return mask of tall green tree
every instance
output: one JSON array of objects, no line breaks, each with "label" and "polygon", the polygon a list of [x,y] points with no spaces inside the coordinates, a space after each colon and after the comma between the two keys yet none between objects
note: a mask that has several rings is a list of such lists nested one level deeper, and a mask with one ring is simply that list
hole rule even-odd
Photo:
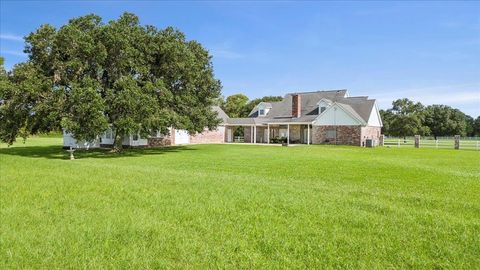
[{"label": "tall green tree", "polygon": [[392,115],[389,122],[389,131],[390,135],[403,137],[415,135],[428,135],[430,131],[428,127],[424,126],[423,124],[425,117],[424,110],[424,106],[418,102],[416,103],[406,98],[402,98],[392,102],[392,108],[388,110]]},{"label": "tall green tree", "polygon": [[234,118],[238,117],[242,117],[244,115],[242,115],[249,100],[249,98],[243,94],[233,94],[235,95],[228,96],[226,99],[224,104],[223,104],[222,108],[228,116]]},{"label": "tall green tree", "polygon": [[475,119],[469,115],[465,115],[465,122],[466,126],[465,130],[466,136],[471,137],[475,136]]},{"label": "tall green tree", "polygon": [[[105,120],[114,130],[116,142],[120,141],[123,136],[134,133],[148,134],[152,131],[168,132],[168,127],[187,130],[192,133],[201,132],[206,127],[213,129],[219,124],[216,113],[211,110],[211,106],[216,103],[220,94],[221,84],[214,76],[210,55],[198,42],[186,40],[185,35],[172,27],[160,30],[152,26],[140,25],[138,17],[130,13],[124,13],[120,18],[104,23],[99,16],[92,14],[72,19],[66,24],[57,29],[49,25],[43,25],[27,36],[25,52],[29,54],[29,61],[25,64],[35,72],[31,80],[35,80],[37,91],[50,93],[46,98],[36,96],[31,99],[21,99],[24,90],[8,91],[7,104],[18,102],[20,107],[30,108],[29,102],[33,102],[36,109],[44,109],[43,116],[53,107],[58,109],[50,117],[55,118],[53,122],[33,121],[41,127],[47,129],[58,126],[61,118],[63,127],[77,139],[90,139],[101,134],[107,127]],[[10,126],[5,127],[10,139],[17,136],[24,122],[29,122],[35,115],[28,112],[21,113],[21,117],[13,115],[13,105],[3,106],[3,117],[9,120]],[[26,129],[25,134],[30,134],[36,129]],[[116,143],[117,148],[121,148],[121,143]],[[12,143],[12,139],[5,141]],[[91,104],[78,104],[87,102]]]},{"label": "tall green tree", "polygon": [[474,136],[480,136],[480,116],[478,116],[475,120],[473,127],[473,132]]},{"label": "tall green tree", "polygon": [[98,91],[99,87],[96,82],[90,79],[85,79],[79,83],[75,83],[71,85],[72,89],[67,92],[67,102],[62,120],[62,126],[74,135],[76,140],[81,141],[93,141],[100,134],[108,128],[108,120],[104,113],[106,108],[105,102]]},{"label": "tall green tree", "polygon": [[389,136],[390,136],[391,123],[395,115],[393,114],[391,110],[381,110],[379,111],[382,121],[383,124],[382,129],[382,134]]},{"label": "tall green tree", "polygon": [[29,62],[16,65],[8,76],[2,71],[0,91],[0,140],[8,144],[12,144],[18,136],[23,137],[25,140],[28,135],[52,131],[60,129],[61,111],[59,110],[63,105],[63,92],[57,88],[53,88],[51,80],[45,76],[31,63]]},{"label": "tall green tree", "polygon": [[445,105],[431,105],[426,108],[425,113],[425,124],[430,130],[432,135],[434,135],[435,139],[439,136],[448,136],[459,135],[466,136],[466,120],[465,114],[458,110]]}]

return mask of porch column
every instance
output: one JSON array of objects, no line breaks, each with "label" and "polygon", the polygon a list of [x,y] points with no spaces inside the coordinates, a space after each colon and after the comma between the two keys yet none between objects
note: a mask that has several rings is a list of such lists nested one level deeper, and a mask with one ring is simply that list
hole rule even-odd
[{"label": "porch column", "polygon": [[249,126],[251,127],[250,130],[251,134],[250,132],[250,143],[253,143],[253,126]]},{"label": "porch column", "polygon": [[256,132],[257,134],[256,130],[256,126],[255,125],[253,126],[254,130],[254,144],[256,144]]},{"label": "porch column", "polygon": [[267,135],[268,133],[267,138],[267,144],[271,143],[270,142],[270,131],[269,124],[267,124]]},{"label": "porch column", "polygon": [[289,145],[289,135],[290,133],[289,124],[287,124],[287,145]]},{"label": "porch column", "polygon": [[310,143],[310,124],[307,124],[307,145],[311,144]]}]

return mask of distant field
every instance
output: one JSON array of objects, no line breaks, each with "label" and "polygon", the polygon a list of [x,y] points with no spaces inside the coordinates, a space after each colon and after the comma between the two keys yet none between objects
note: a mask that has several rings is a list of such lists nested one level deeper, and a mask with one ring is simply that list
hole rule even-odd
[{"label": "distant field", "polygon": [[284,147],[240,145],[199,145],[158,149],[132,150],[120,155],[103,151],[79,152],[75,161],[67,160],[67,153],[61,149],[61,138],[32,138],[9,148],[0,145],[0,269],[33,268],[82,269],[116,268],[129,269],[188,268],[203,269],[207,268],[254,269],[305,268],[378,269],[401,268],[424,269],[474,269],[480,267],[480,152],[436,149],[392,148],[367,149],[355,147],[313,146]]}]

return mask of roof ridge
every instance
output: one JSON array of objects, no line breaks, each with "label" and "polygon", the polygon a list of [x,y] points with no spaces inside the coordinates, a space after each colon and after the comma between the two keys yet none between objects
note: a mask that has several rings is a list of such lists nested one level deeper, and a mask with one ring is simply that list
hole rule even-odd
[{"label": "roof ridge", "polygon": [[348,91],[347,89],[335,89],[331,90],[320,90],[314,91],[298,92],[291,92],[286,94],[286,95],[295,94],[303,94],[316,93],[329,92],[333,92]]}]

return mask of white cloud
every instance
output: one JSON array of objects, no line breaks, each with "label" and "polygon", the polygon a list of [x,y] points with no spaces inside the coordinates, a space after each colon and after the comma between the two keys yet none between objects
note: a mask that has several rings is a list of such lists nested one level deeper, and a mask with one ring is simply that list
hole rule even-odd
[{"label": "white cloud", "polygon": [[244,56],[243,54],[229,50],[221,49],[214,49],[210,51],[214,58],[235,59],[243,58]]},{"label": "white cloud", "polygon": [[17,41],[22,42],[24,41],[23,37],[17,35],[9,34],[0,34],[0,39],[13,41]]}]

